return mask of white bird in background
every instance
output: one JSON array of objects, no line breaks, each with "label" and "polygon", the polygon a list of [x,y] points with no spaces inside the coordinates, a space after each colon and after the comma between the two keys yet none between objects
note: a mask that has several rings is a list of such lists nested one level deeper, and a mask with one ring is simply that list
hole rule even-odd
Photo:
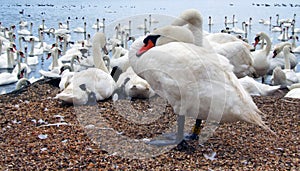
[{"label": "white bird in background", "polygon": [[27,73],[28,71],[31,72],[29,68],[24,65],[21,65],[20,60],[20,55],[24,55],[21,53],[23,52],[17,51],[17,57],[18,61],[17,65],[13,70],[11,73],[7,72],[1,73],[0,76],[0,85],[4,85],[11,84],[16,82],[21,78],[25,77],[28,73]]},{"label": "white bird in background", "polygon": [[281,85],[285,86],[295,84],[293,83],[298,83],[299,81],[298,77],[294,70],[291,69],[290,61],[290,57],[288,56],[292,55],[291,52],[291,46],[289,45],[285,45],[283,49],[285,62],[285,68],[282,70],[280,66],[277,66],[273,71],[272,78],[271,76],[271,81],[273,85]]},{"label": "white bird in background", "polygon": [[[71,103],[75,105],[82,105],[91,103],[95,103],[95,101],[105,99],[111,96],[117,86],[116,83],[110,74],[104,63],[101,52],[101,48],[105,47],[106,41],[104,33],[96,32],[93,38],[93,56],[95,68],[89,68],[85,70],[79,72],[75,72],[73,76],[70,81],[70,83],[63,91],[56,95],[56,98],[60,99],[68,103]],[[95,98],[90,98],[91,95]]]},{"label": "white bird in background", "polygon": [[6,53],[1,54],[0,59],[0,68],[8,68],[12,69],[14,64],[14,56],[12,54],[13,50],[14,51],[12,47],[7,47]]},{"label": "white bird in background", "polygon": [[296,53],[300,53],[300,46],[297,47],[296,44],[296,40],[299,41],[299,39],[298,35],[293,35],[289,38],[292,39],[292,52]]},{"label": "white bird in background", "polygon": [[296,98],[300,99],[300,83],[296,83],[298,84],[294,84],[290,86],[288,86],[289,90],[289,91],[284,97],[292,98]]},{"label": "white bird in background", "polygon": [[50,78],[57,78],[61,77],[60,72],[61,67],[63,66],[62,62],[58,60],[58,56],[60,52],[60,49],[58,47],[54,47],[52,50],[52,52],[48,53],[47,59],[49,59],[52,55],[52,59],[53,58],[51,63],[48,68],[49,70],[50,71],[46,71],[42,69],[39,70],[39,72],[42,76]]},{"label": "white bird in background", "polygon": [[264,40],[267,42],[266,46],[264,49],[254,50],[256,51],[252,52],[253,60],[254,61],[253,65],[256,71],[257,76],[262,77],[262,83],[264,83],[264,80],[267,73],[269,69],[270,65],[270,63],[268,57],[269,54],[271,49],[272,43],[269,37],[266,33],[262,32],[261,32],[256,35],[255,40],[254,46],[255,48],[259,41]]},{"label": "white bird in background", "polygon": [[272,95],[277,91],[281,89],[281,87],[280,85],[276,86],[273,86],[261,83],[258,82],[251,77],[247,76],[246,76],[242,78],[239,78],[239,81],[244,88],[250,95],[261,96],[268,96]]}]

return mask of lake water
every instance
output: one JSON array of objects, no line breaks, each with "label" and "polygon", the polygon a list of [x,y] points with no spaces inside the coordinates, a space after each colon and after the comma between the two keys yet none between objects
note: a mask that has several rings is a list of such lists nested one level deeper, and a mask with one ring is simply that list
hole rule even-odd
[{"label": "lake water", "polygon": [[[208,21],[208,17],[211,16],[214,23],[211,28],[211,32],[218,32],[224,28],[224,17],[227,16],[230,20],[234,14],[238,22],[236,26],[241,28],[242,21],[249,21],[250,16],[252,19],[252,25],[248,37],[249,42],[252,42],[257,32],[263,31],[269,34],[275,44],[279,42],[277,39],[280,33],[271,32],[268,26],[259,23],[259,19],[269,19],[270,15],[272,18],[272,25],[276,25],[276,14],[279,14],[280,18],[292,18],[296,13],[296,27],[300,28],[300,2],[294,1],[285,1],[284,3],[273,0],[267,2],[263,1],[213,0],[209,1],[181,0],[180,1],[166,0],[137,1],[131,0],[88,0],[84,1],[74,0],[63,1],[53,0],[43,0],[45,1],[33,0],[22,1],[13,0],[1,2],[0,9],[0,20],[3,26],[8,27],[11,25],[17,25],[16,31],[19,30],[19,23],[21,20],[33,23],[33,35],[38,36],[38,26],[42,23],[42,19],[45,19],[45,24],[47,28],[58,28],[58,23],[61,22],[65,24],[69,19],[71,31],[77,27],[83,27],[83,22],[82,17],[87,23],[87,33],[92,35],[97,31],[91,27],[97,20],[105,18],[105,32],[108,38],[114,34],[114,28],[118,23],[127,24],[129,19],[132,20],[132,34],[137,35],[142,35],[144,31],[136,28],[139,25],[143,24],[144,20],[150,13],[152,17],[160,22],[151,25],[151,29],[167,24],[172,21],[172,17],[176,17],[184,10],[190,8],[194,8],[199,10],[204,20],[203,26],[205,30],[209,31]],[[40,63],[35,66],[31,66],[32,71],[28,77],[40,77],[39,70],[42,69],[47,70],[51,60],[45,60],[45,54],[39,57]],[[0,93],[9,92],[15,89],[15,83],[10,85],[0,86]],[[74,41],[83,39],[83,34],[71,32],[71,39]],[[45,42],[50,43],[55,42],[55,39],[45,35]],[[18,47],[18,35],[16,32],[16,44]],[[19,13],[23,10],[23,15]],[[296,46],[300,46],[299,41]]]}]

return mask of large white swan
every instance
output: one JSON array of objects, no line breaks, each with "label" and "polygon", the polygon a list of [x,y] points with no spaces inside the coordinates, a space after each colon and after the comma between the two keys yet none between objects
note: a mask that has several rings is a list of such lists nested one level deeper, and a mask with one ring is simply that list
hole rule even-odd
[{"label": "large white swan", "polygon": [[[190,43],[176,42],[178,39],[173,42],[157,45],[157,42],[162,42],[166,35],[149,35],[145,38],[138,38],[132,45],[129,54],[129,60],[134,71],[148,82],[155,91],[157,93],[168,100],[178,117],[177,137],[176,140],[164,141],[155,140],[149,143],[164,145],[178,143],[183,140],[185,115],[197,117],[198,120],[210,120],[225,122],[244,121],[258,125],[265,129],[270,130],[261,119],[260,111],[252,100],[249,94],[245,91],[232,71],[233,67],[225,57],[218,55],[212,50]],[[193,18],[198,17],[202,24],[202,18],[197,10],[187,10],[181,15],[189,15]],[[172,39],[172,36],[179,37],[181,35],[171,35],[166,39]],[[202,35],[198,36],[202,39]]]},{"label": "large white swan", "polygon": [[282,85],[286,86],[287,85],[291,85],[295,83],[298,83],[299,81],[298,77],[294,70],[291,69],[290,59],[291,53],[291,46],[289,45],[285,45],[287,46],[284,46],[283,50],[285,61],[285,68],[283,69],[282,70],[280,66],[277,66],[273,71],[272,78],[271,76],[271,81],[273,85]]},{"label": "large white swan", "polygon": [[[93,55],[95,66],[95,68],[89,68],[85,70],[79,72],[75,72],[69,84],[63,91],[56,95],[55,99],[56,98],[60,99],[68,103],[72,103],[76,105],[83,105],[89,103],[89,97],[92,93],[96,96],[96,100],[102,100],[107,98],[111,96],[114,91],[116,87],[116,83],[108,71],[102,58],[101,52],[101,48],[105,45],[106,39],[104,33],[96,32],[93,38]],[[83,84],[85,88],[83,90]]]},{"label": "large white swan", "polygon": [[264,79],[269,69],[270,65],[270,63],[268,57],[269,54],[271,49],[272,43],[269,37],[266,33],[262,32],[261,32],[257,34],[255,38],[255,42],[254,47],[256,47],[256,46],[260,40],[265,40],[266,42],[267,43],[265,48],[264,49],[254,50],[256,51],[252,52],[253,60],[254,61],[253,65],[256,71],[257,76],[262,77],[262,83],[264,83]]}]

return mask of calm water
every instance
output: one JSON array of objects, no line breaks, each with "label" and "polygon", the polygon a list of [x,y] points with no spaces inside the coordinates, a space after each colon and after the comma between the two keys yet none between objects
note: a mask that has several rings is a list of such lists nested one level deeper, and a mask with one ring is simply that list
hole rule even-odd
[{"label": "calm water", "polygon": [[[203,16],[204,22],[203,26],[205,30],[209,31],[208,21],[208,17],[211,16],[214,24],[211,29],[211,32],[218,32],[224,28],[224,17],[227,16],[231,21],[233,14],[239,22],[235,25],[240,28],[243,21],[248,21],[252,16],[252,26],[248,36],[249,42],[252,42],[256,33],[262,31],[268,33],[273,40],[273,44],[278,43],[277,38],[280,33],[271,33],[268,26],[258,23],[258,19],[269,19],[270,15],[272,18],[271,22],[274,26],[276,22],[276,14],[279,14],[280,18],[292,18],[296,13],[296,27],[300,28],[300,7],[294,7],[300,4],[298,1],[288,1],[278,4],[278,1],[244,1],[230,0],[232,1],[224,0],[199,1],[191,0],[180,1],[166,0],[137,1],[131,0],[88,0],[84,1],[74,0],[69,0],[65,1],[59,0],[44,1],[34,0],[21,1],[15,0],[11,0],[0,3],[0,20],[3,26],[8,27],[11,25],[16,25],[19,31],[19,21],[21,20],[33,23],[33,35],[37,36],[38,26],[42,23],[42,19],[45,19],[45,24],[47,28],[58,28],[58,22],[66,23],[69,18],[70,24],[70,31],[77,27],[83,27],[83,16],[87,24],[87,33],[92,35],[97,31],[91,27],[96,21],[97,17],[101,21],[105,18],[106,27],[105,32],[108,38],[114,34],[114,27],[119,23],[124,24],[128,24],[128,16],[132,21],[133,35],[143,35],[143,30],[136,29],[137,26],[143,24],[144,19],[151,13],[153,19],[159,20],[159,23],[150,25],[152,29],[170,23],[173,17],[177,16],[184,10],[190,8],[194,8],[199,10]],[[45,60],[45,54],[39,57],[40,63],[35,66],[31,66],[32,71],[28,77],[40,77],[39,70],[42,69],[46,70],[51,62],[50,60]],[[0,86],[0,92],[9,92],[15,89],[15,84]],[[71,40],[75,41],[83,39],[83,34],[71,32]],[[45,42],[50,43],[55,42],[55,39],[45,36]],[[18,45],[18,36],[16,32],[16,44]],[[24,14],[18,13],[24,8]],[[267,8],[265,4],[271,5]],[[300,45],[297,41],[298,46]]]}]

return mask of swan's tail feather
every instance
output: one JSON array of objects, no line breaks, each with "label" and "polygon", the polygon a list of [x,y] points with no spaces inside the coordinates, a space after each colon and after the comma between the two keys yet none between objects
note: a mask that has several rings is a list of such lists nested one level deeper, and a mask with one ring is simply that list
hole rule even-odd
[{"label": "swan's tail feather", "polygon": [[246,122],[247,122],[257,125],[261,127],[265,130],[269,131],[270,132],[277,137],[279,136],[267,126],[264,121],[263,121],[261,116],[264,116],[265,114],[259,110],[255,111],[257,112],[251,113],[245,116],[247,118],[244,118]]}]

